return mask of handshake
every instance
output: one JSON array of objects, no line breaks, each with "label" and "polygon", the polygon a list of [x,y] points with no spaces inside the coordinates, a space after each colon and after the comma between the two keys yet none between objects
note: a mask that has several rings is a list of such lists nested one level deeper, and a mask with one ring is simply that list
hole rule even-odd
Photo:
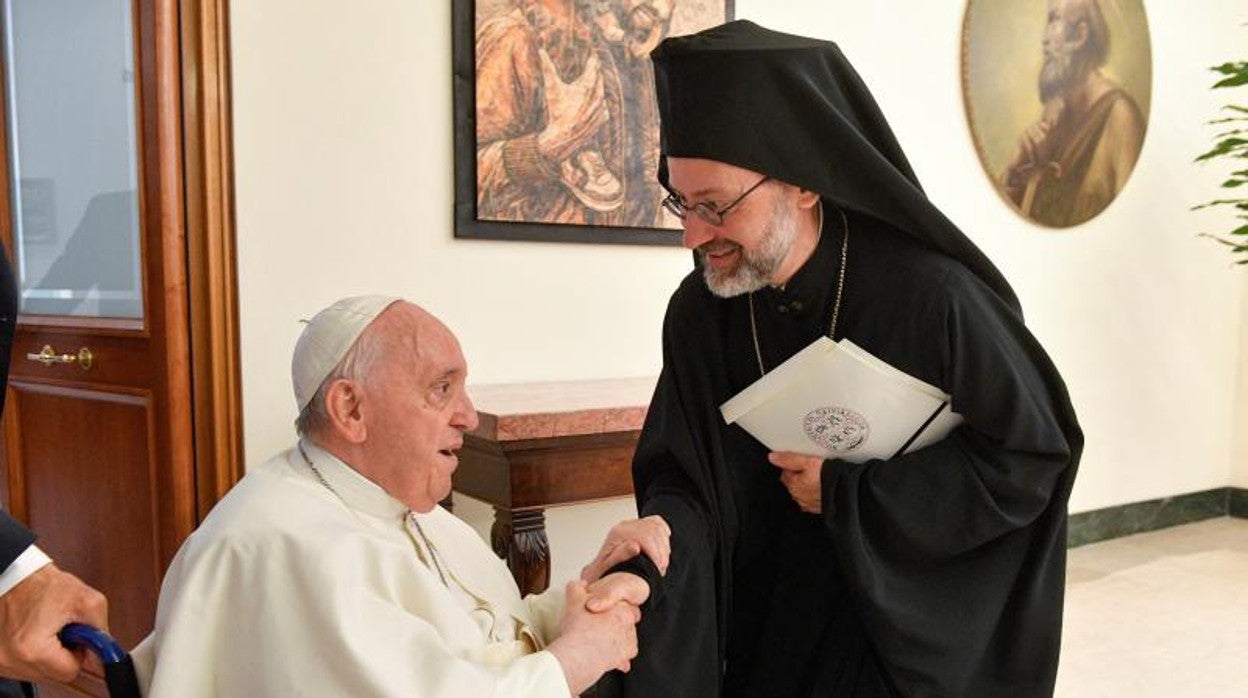
[{"label": "handshake", "polygon": [[606,573],[614,566],[642,554],[647,555],[661,573],[666,573],[671,552],[669,527],[660,515],[622,522],[610,530],[595,559],[582,569],[580,579],[571,581],[566,585],[564,607],[559,636],[547,648],[559,661],[573,695],[578,695],[594,684],[605,672],[615,669],[627,672],[638,650],[635,626],[641,616],[640,607],[650,595],[650,588],[643,578],[626,572]]}]

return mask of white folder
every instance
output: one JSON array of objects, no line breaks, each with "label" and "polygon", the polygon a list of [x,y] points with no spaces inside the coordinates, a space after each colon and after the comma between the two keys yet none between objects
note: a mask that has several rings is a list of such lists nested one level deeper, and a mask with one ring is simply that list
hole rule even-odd
[{"label": "white folder", "polygon": [[890,458],[933,444],[948,435],[964,419],[951,409],[949,396],[936,387],[907,374],[881,360],[844,338],[837,343],[823,336],[720,406],[725,423],[737,423],[772,451],[788,451],[855,462]]}]

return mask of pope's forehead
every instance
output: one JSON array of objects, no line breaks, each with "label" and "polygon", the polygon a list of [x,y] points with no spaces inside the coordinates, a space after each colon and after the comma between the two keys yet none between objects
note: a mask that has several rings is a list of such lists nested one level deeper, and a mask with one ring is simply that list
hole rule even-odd
[{"label": "pope's forehead", "polygon": [[394,304],[377,318],[374,330],[383,333],[385,341],[396,345],[415,358],[443,359],[452,361],[459,355],[459,343],[453,332],[435,316],[414,304],[404,302]]},{"label": "pope's forehead", "polygon": [[418,336],[427,334],[431,335],[449,331],[437,318],[420,307],[407,301],[402,301],[392,305],[379,315],[375,323],[376,328],[387,333],[394,333],[400,336],[413,335]]}]

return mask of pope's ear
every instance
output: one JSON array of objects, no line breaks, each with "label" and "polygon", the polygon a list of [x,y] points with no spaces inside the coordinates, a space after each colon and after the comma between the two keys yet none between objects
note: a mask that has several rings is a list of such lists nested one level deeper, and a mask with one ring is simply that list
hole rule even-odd
[{"label": "pope's ear", "polygon": [[367,432],[363,417],[362,396],[359,385],[351,380],[339,379],[331,383],[326,393],[326,410],[328,414],[331,429],[348,442],[358,444],[365,440]]}]

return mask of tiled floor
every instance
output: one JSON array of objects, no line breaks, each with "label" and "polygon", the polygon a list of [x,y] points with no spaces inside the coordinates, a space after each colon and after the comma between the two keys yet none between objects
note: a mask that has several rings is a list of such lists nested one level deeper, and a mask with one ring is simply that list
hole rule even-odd
[{"label": "tiled floor", "polygon": [[1248,520],[1220,518],[1075,548],[1070,551],[1062,657],[1056,694],[1064,698],[1212,698],[1248,696]]}]

